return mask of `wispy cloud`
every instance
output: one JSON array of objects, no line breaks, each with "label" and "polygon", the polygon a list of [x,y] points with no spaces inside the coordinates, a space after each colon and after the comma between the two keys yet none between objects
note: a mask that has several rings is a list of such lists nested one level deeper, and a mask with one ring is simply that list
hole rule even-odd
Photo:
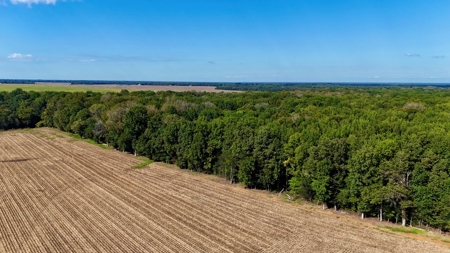
[{"label": "wispy cloud", "polygon": [[79,60],[79,62],[94,62],[97,60],[95,59],[83,59]]},{"label": "wispy cloud", "polygon": [[25,60],[29,60],[33,59],[33,56],[30,54],[13,53],[7,56],[7,58],[11,60],[21,61]]},{"label": "wispy cloud", "polygon": [[19,4],[27,4],[30,8],[32,4],[56,4],[57,0],[10,0],[11,3],[16,5]]},{"label": "wispy cloud", "polygon": [[[92,63],[96,62],[100,63],[105,62],[171,62],[188,61],[185,59],[181,59],[174,57],[155,56],[151,57],[141,56],[132,56],[110,55],[83,55],[63,57],[36,57],[31,54],[13,53],[6,56],[6,59],[10,61],[16,61],[39,62],[44,62],[77,63]],[[208,64],[215,64],[213,61]]]},{"label": "wispy cloud", "polygon": [[[19,5],[21,4],[28,5],[28,7],[31,7],[33,3],[34,4],[44,4],[48,5],[53,4],[51,5],[56,5],[57,2],[81,2],[84,0],[10,0],[8,1],[14,5]],[[8,5],[7,0],[0,0],[0,6],[6,6]]]},{"label": "wispy cloud", "polygon": [[409,57],[420,57],[420,54],[412,53],[406,53],[405,55]]},{"label": "wispy cloud", "polygon": [[[435,55],[429,56],[431,55],[425,55],[424,57],[426,58],[431,57],[437,59],[441,59],[446,57],[443,55]],[[416,53],[407,53],[403,55],[406,55],[404,56],[411,57],[421,57],[421,55]]]},{"label": "wispy cloud", "polygon": [[144,62],[172,62],[181,61],[177,57],[163,56],[156,56],[134,55],[99,55],[87,54],[85,55],[81,55],[68,59],[63,59],[63,61],[68,61],[91,62],[139,62],[137,61]]},{"label": "wispy cloud", "polygon": [[208,61],[208,64],[212,64],[214,65],[217,64],[213,61]]}]

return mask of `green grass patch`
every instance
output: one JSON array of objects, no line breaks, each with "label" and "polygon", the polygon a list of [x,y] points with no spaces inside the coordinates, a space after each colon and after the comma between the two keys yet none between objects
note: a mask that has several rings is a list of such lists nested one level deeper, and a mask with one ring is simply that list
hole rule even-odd
[{"label": "green grass patch", "polygon": [[142,157],[138,158],[139,159],[143,162],[142,163],[135,166],[132,168],[139,169],[145,167],[150,164],[154,162],[150,159],[144,157],[140,158]]},{"label": "green grass patch", "polygon": [[423,230],[414,228],[395,227],[386,226],[382,227],[385,228],[395,232],[409,233],[414,234],[427,234],[427,232]]},{"label": "green grass patch", "polygon": [[441,241],[446,243],[450,243],[450,239],[446,238],[442,238]]},{"label": "green grass patch", "polygon": [[30,84],[0,84],[0,91],[10,92],[18,88],[20,88],[25,91],[32,91],[41,92],[45,91],[66,92],[84,92],[88,91],[105,93],[108,92],[120,92],[122,89],[100,88],[96,87],[94,88],[84,87],[73,85],[50,85]]},{"label": "green grass patch", "polygon": [[100,144],[96,142],[93,140],[89,139],[85,139],[81,137],[77,134],[68,133],[64,133],[75,140],[74,141],[78,140],[81,141],[86,142],[93,145],[97,146],[101,148],[109,150],[113,149],[113,148],[104,144]]},{"label": "green grass patch", "polygon": [[14,130],[21,133],[39,133],[37,132],[39,131],[34,128],[23,128],[25,129],[20,129]]},{"label": "green grass patch", "polygon": [[56,139],[54,138],[56,137],[45,134],[40,134],[40,137],[44,138],[48,140],[51,140]]}]

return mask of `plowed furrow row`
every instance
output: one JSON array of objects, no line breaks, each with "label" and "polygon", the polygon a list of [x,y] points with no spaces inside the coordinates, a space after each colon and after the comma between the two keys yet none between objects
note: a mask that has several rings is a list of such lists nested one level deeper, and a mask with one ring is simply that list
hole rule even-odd
[{"label": "plowed furrow row", "polygon": [[[93,185],[89,185],[85,187],[88,189],[93,189],[93,193],[94,191],[97,192],[103,190],[95,187],[97,186]],[[89,207],[93,207],[92,204],[97,203],[103,199],[95,196],[89,196],[96,201],[93,202],[95,203],[90,203]],[[76,172],[70,168],[70,167],[66,167],[64,168],[60,168],[67,172],[68,171]],[[75,190],[76,188],[80,188],[82,187],[78,187],[74,188],[67,188],[66,191],[68,191]],[[112,231],[127,231],[130,229],[125,229],[121,228],[120,230],[118,229]],[[67,180],[67,177],[72,179],[74,181],[77,179],[73,178],[72,177],[67,175],[66,178]],[[83,196],[87,194],[84,191],[83,195],[81,192],[79,196]],[[90,231],[90,230],[85,228],[84,231]],[[64,196],[66,194],[60,194],[60,196]],[[92,221],[90,221],[89,224],[92,224]],[[81,167],[77,166],[78,169]],[[97,209],[100,210],[104,210],[102,209]],[[79,173],[75,173],[73,174],[77,174]],[[115,240],[111,240],[109,241],[113,241]],[[56,202],[55,199],[54,202]],[[79,217],[81,216],[76,216]]]},{"label": "plowed furrow row", "polygon": [[[195,201],[195,206],[214,206],[212,217],[213,216],[223,215],[228,221],[232,217],[234,221],[240,224],[244,224],[248,233],[261,237],[269,238],[265,235],[266,231],[271,233],[284,234],[288,233],[287,227],[283,226],[284,222],[280,221],[279,217],[273,217],[264,212],[268,208],[261,208],[261,210],[256,210],[257,206],[252,206],[254,200],[247,198],[233,200],[228,198],[220,198],[228,192],[230,195],[234,195],[232,190],[225,191],[221,194],[219,193],[215,194],[205,193],[205,191],[191,186],[194,183],[182,182],[173,187],[171,186],[174,184],[167,184],[167,186],[161,186],[161,190],[170,190],[173,195],[177,194],[180,197],[191,198],[191,196],[195,196],[194,200],[187,203],[191,203]],[[158,178],[162,175],[140,174],[136,176],[136,182],[143,181],[151,181],[158,182]],[[205,189],[211,189],[211,186],[205,184]],[[246,203],[247,208],[242,208],[242,203]],[[261,231],[261,227],[264,227],[264,231]],[[245,212],[245,216],[241,214]],[[259,229],[255,227],[259,225]],[[219,216],[217,219],[221,219]]]},{"label": "plowed furrow row", "polygon": [[[21,180],[23,178],[11,176],[13,177],[8,177],[8,182],[6,183],[10,189],[8,190],[17,194],[11,194],[10,199],[15,207],[8,210],[18,213],[18,215],[12,217],[19,217],[24,220],[18,221],[14,221],[15,223],[25,227],[30,228],[34,227],[33,220],[27,219],[31,214],[29,209],[30,203],[34,203],[30,199],[29,195],[26,191],[29,182]],[[36,244],[39,245],[41,241],[43,241],[40,235],[35,235],[30,233],[29,229],[22,231],[28,235],[23,235],[25,239],[22,243],[24,247],[28,247],[27,251],[32,252]],[[2,167],[9,171],[13,173],[21,170],[22,168],[18,163],[12,162],[3,165]],[[31,243],[32,247],[29,246]],[[12,216],[5,216],[10,217]],[[16,179],[19,178],[19,180]]]},{"label": "plowed furrow row", "polygon": [[[179,175],[179,180],[177,180],[177,188],[179,192],[184,191],[193,192],[193,194],[199,194],[202,196],[202,200],[208,201],[212,199],[215,201],[220,201],[225,203],[224,208],[228,209],[235,212],[236,208],[250,212],[254,211],[256,213],[249,213],[250,215],[259,217],[264,216],[262,218],[273,224],[278,222],[274,216],[267,213],[275,213],[277,206],[269,205],[264,205],[262,201],[258,201],[255,197],[249,194],[242,194],[241,192],[237,192],[232,189],[230,190],[228,187],[213,183],[206,180],[200,180],[193,182],[184,175]],[[162,174],[157,174],[152,171],[146,170],[147,171],[137,172],[153,177],[156,181],[160,177],[162,177]],[[211,189],[206,196],[204,189]],[[167,182],[168,185],[173,185],[169,182]],[[165,174],[168,171],[164,171]]]},{"label": "plowed furrow row", "polygon": [[[223,203],[216,201],[212,198],[210,202],[206,206],[206,202],[201,202],[197,200],[204,194],[200,193],[201,195],[194,197],[190,194],[188,195],[184,192],[179,192],[177,187],[173,188],[158,184],[158,181],[150,177],[140,175],[135,182],[139,182],[141,180],[147,182],[153,182],[152,186],[152,190],[159,192],[166,192],[163,200],[169,203],[175,201],[181,210],[189,210],[199,218],[205,217],[204,222],[206,226],[217,227],[229,231],[226,235],[234,234],[239,236],[238,238],[243,240],[239,243],[248,243],[249,240],[257,242],[262,245],[269,243],[263,233],[260,233],[256,227],[251,225],[251,221],[255,218],[243,214],[241,210],[233,209],[229,210]],[[205,206],[214,207],[209,209],[203,208]],[[248,226],[242,226],[247,222],[249,223]]]},{"label": "plowed furrow row", "polygon": [[[30,216],[33,217],[37,210],[31,206],[41,202],[34,200],[36,199],[31,199],[31,196],[34,196],[33,193],[24,194],[20,194],[29,189],[30,189],[28,181],[25,188],[22,184],[23,180],[23,175],[27,175],[28,169],[27,164],[21,163],[10,170],[17,175],[16,178],[20,178],[20,181],[15,181],[22,183],[18,185],[20,183],[10,183],[10,185],[15,186],[16,189],[11,191],[17,193],[21,201],[15,201],[23,206],[20,211],[22,213],[26,213]],[[41,227],[41,224],[37,224],[35,225],[30,225],[27,231],[31,231],[37,227]],[[50,238],[54,238],[54,230]],[[36,219],[30,219],[31,221],[36,222]],[[54,240],[50,240],[50,242],[54,242]],[[31,237],[23,237],[26,238],[33,238]],[[41,240],[42,242],[47,240]],[[40,235],[42,233],[37,233]]]},{"label": "plowed furrow row", "polygon": [[[77,159],[77,161],[82,160],[86,162],[86,163],[90,163],[92,165],[88,158],[79,158],[81,159]],[[107,182],[109,178],[107,177],[109,176],[105,176],[105,178],[102,178],[101,182]],[[192,234],[186,233],[183,238],[187,238],[188,241],[189,235],[193,235]],[[127,199],[135,197],[132,195],[128,195],[130,196],[125,196],[126,200]],[[165,214],[161,213],[164,215],[168,216],[169,218],[174,220],[175,219],[171,218],[169,214]],[[179,228],[179,224],[172,227],[175,229]],[[117,184],[112,188],[119,189],[122,187],[117,187]],[[119,195],[124,194],[120,191],[116,193]],[[85,166],[80,166],[78,170],[82,169]],[[104,176],[100,172],[100,175],[98,176]],[[196,232],[194,231],[190,231],[194,233]],[[216,246],[219,247],[220,249],[220,246]],[[105,172],[107,172],[106,170]],[[114,182],[116,183],[118,182]],[[59,153],[59,150],[58,151]],[[100,168],[99,169],[100,171]],[[167,227],[167,224],[166,225]]]},{"label": "plowed furrow row", "polygon": [[[274,229],[269,227],[264,230],[256,231],[260,236],[260,237],[264,234],[261,232],[266,231],[273,231],[273,230]],[[244,241],[240,243],[244,245],[245,245],[246,242],[248,246],[248,240],[243,240]],[[265,244],[260,241],[259,241],[258,245]],[[186,221],[188,222],[193,219],[187,219]],[[245,222],[245,216],[242,221]],[[268,222],[267,224],[270,226],[271,223]],[[228,205],[224,205],[224,208],[228,207],[226,206]],[[210,224],[208,224],[208,226],[213,226]],[[160,202],[160,200],[157,200],[157,202]],[[234,214],[238,213],[236,212],[232,213]],[[279,232],[279,231],[274,231],[276,232],[280,233]],[[223,226],[223,224],[219,224],[222,226]],[[243,237],[238,237],[238,238],[242,238]],[[233,243],[236,244],[236,241]],[[273,224],[277,224],[276,222]],[[235,231],[239,231],[237,230],[235,229]],[[169,201],[170,203],[170,200],[166,200]],[[157,179],[156,182],[158,182]],[[202,215],[205,216],[205,214]],[[224,237],[219,237],[222,238]],[[240,218],[242,218],[241,216]],[[283,231],[285,231],[284,229]],[[246,238],[244,237],[246,239],[248,238]],[[248,219],[247,220],[248,222]]]},{"label": "plowed furrow row", "polygon": [[[144,200],[137,198],[133,192],[138,192],[138,190],[129,192],[124,187],[130,188],[130,184],[125,181],[126,180],[111,179],[112,175],[104,177],[106,179],[95,183],[102,189],[104,189],[111,198],[116,197],[115,203],[119,203],[125,201],[127,205],[133,205],[135,214],[138,209],[143,213],[158,214],[153,221],[158,221],[162,227],[170,228],[168,230],[176,230],[182,228],[183,234],[178,236],[188,244],[192,244],[192,241],[203,242],[204,245],[209,239],[205,237],[201,234],[187,226],[185,226],[185,222],[181,219],[180,214],[174,212],[172,207],[168,206],[165,209],[160,206],[154,206],[160,203],[162,199],[149,199],[150,196],[146,196]],[[186,217],[185,221],[192,220],[191,217],[185,216]],[[216,245],[217,248],[220,248],[220,245]],[[150,213],[149,210],[153,210]],[[212,241],[210,243],[214,244]],[[121,185],[125,186],[121,187]]]},{"label": "plowed furrow row", "polygon": [[[170,207],[168,209],[167,207],[167,212],[162,212],[157,208],[151,207],[150,205],[150,208],[152,208],[157,211],[160,212],[163,217],[165,216],[166,221],[162,221],[167,223],[167,219],[173,219],[175,218],[171,217],[177,215],[169,212],[174,209]],[[125,192],[128,190],[121,187],[120,191],[116,192],[113,196],[120,196]],[[126,199],[135,198],[134,195],[135,194],[131,194],[127,196],[123,196],[122,200],[123,199]],[[196,233],[196,231],[190,231],[190,233],[187,233],[185,237],[181,237],[184,238],[189,238],[189,234],[190,234],[192,238],[192,233]],[[103,182],[107,182],[112,180],[111,178],[105,177],[104,177],[102,181]],[[149,208],[146,203],[143,203],[138,206],[144,207],[147,209]],[[201,242],[205,243],[205,240],[209,240],[206,238],[199,238],[199,242]],[[191,221],[193,217],[190,217],[186,216],[186,221]],[[82,160],[88,162],[90,162],[84,159],[91,160],[87,158],[78,159],[81,161]],[[125,182],[125,183],[128,187],[129,188],[131,184],[129,183],[131,182]],[[115,182],[115,189],[119,187],[117,187],[117,178]],[[137,190],[142,187],[137,186],[136,185],[136,190]],[[179,227],[179,223],[173,228]],[[137,199],[135,200],[137,201],[141,201],[143,200]],[[162,202],[158,199],[156,203],[160,202]],[[219,249],[221,247],[217,245],[216,245]],[[114,191],[114,188],[110,190]],[[133,192],[137,192],[139,191],[131,191]],[[148,202],[150,203],[154,203],[156,202]],[[212,233],[213,236],[216,233]],[[201,237],[201,234],[197,236]],[[102,168],[99,168],[99,172],[100,170]],[[104,187],[106,186],[102,186],[100,187]],[[221,239],[220,237],[217,238]],[[188,229],[190,228],[185,228]]]},{"label": "plowed furrow row", "polygon": [[[76,219],[67,215],[67,208],[62,209],[58,209],[59,206],[55,205],[63,201],[64,195],[59,195],[59,198],[48,198],[44,206],[36,207],[35,214],[33,218],[35,221],[39,221],[43,223],[52,223],[56,225],[60,225],[58,231],[60,231],[60,236],[64,236],[67,240],[75,241],[75,245],[78,245],[78,249],[76,248],[73,250],[77,251],[82,249],[88,239],[87,240],[86,236],[81,232],[86,230],[78,228],[77,223],[71,224]],[[57,181],[59,178],[49,178],[53,181]],[[77,206],[72,206],[68,208],[77,208]],[[75,196],[67,196],[70,197],[75,198]],[[91,241],[91,243],[95,243],[95,241]],[[35,232],[38,233],[38,231]]]},{"label": "plowed furrow row", "polygon": [[[214,222],[210,221],[212,217],[197,211],[198,214],[197,219],[193,220],[192,215],[196,214],[196,206],[183,206],[183,202],[175,200],[178,204],[180,208],[178,209],[173,209],[170,203],[173,203],[170,194],[164,194],[164,197],[158,196],[154,196],[154,192],[150,191],[146,193],[142,191],[137,193],[138,187],[136,187],[136,191],[133,191],[134,183],[129,183],[119,178],[113,180],[116,184],[127,183],[128,189],[131,189],[131,194],[126,195],[127,191],[117,190],[118,188],[113,185],[104,185],[103,188],[109,188],[109,191],[115,196],[121,196],[121,199],[125,199],[135,206],[139,210],[144,213],[149,212],[149,210],[154,210],[150,213],[158,212],[163,216],[168,216],[164,219],[174,219],[180,223],[189,225],[187,229],[194,226],[196,231],[191,231],[191,233],[195,233],[200,232],[199,236],[201,237],[207,235],[210,237],[214,237],[213,240],[221,242],[225,245],[229,244],[234,247],[238,244],[245,249],[249,243],[241,242],[242,243],[236,242],[230,243],[223,240],[223,236],[230,235],[222,233],[220,228]],[[152,182],[152,190],[160,190],[156,188],[156,182]],[[189,211],[189,215],[183,212],[183,210]],[[247,235],[244,234],[242,236],[244,240]],[[141,199],[137,194],[143,195]],[[204,240],[208,240],[208,238],[203,238]],[[176,211],[181,209],[181,212]]]}]

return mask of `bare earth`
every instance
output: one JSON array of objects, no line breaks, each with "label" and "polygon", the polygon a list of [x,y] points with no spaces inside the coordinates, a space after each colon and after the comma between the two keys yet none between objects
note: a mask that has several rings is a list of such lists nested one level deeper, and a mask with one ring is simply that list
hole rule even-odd
[{"label": "bare earth", "polygon": [[219,90],[214,86],[182,86],[160,85],[122,85],[124,86],[116,85],[71,85],[75,87],[91,88],[95,88],[118,89],[125,89],[131,91],[150,90],[155,92],[162,91],[188,92],[189,91],[199,92],[228,93],[232,93],[241,92],[243,91],[227,90]]},{"label": "bare earth", "polygon": [[39,82],[35,84],[0,84],[0,91],[11,91],[17,88],[20,88],[26,91],[52,91],[83,92],[87,91],[104,92],[120,92],[121,90],[138,91],[152,91],[156,92],[161,91],[188,92],[200,92],[223,93],[238,93],[243,91],[227,90],[220,90],[213,86],[187,86],[165,85],[97,85],[93,84],[91,85],[77,84],[72,85],[68,83],[51,83]]},{"label": "bare earth", "polygon": [[[219,92],[228,93],[232,93],[241,92],[243,91],[227,90],[219,90],[214,86],[185,86],[163,85],[79,85],[72,85],[70,86],[84,88],[88,89],[93,88],[116,89],[125,89],[131,91],[145,91],[150,90],[155,92],[162,91],[189,92],[187,91],[202,92],[206,92],[221,93]],[[56,86],[65,86],[60,84],[59,84]]]},{"label": "bare earth", "polygon": [[202,176],[161,164],[153,164],[143,169],[132,169],[141,162],[131,155],[98,147],[81,141],[76,141],[55,130],[49,129],[28,130],[0,132],[0,252],[422,252],[450,252],[448,247],[421,240],[415,240],[396,234],[380,231],[356,222],[286,203],[256,191],[247,190],[226,184],[211,176]]}]

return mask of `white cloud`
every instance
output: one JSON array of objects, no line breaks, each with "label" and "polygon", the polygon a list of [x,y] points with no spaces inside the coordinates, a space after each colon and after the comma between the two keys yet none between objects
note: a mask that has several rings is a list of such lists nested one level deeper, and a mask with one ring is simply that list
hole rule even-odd
[{"label": "white cloud", "polygon": [[409,57],[420,57],[420,54],[412,53],[406,53],[405,55]]},{"label": "white cloud", "polygon": [[14,53],[7,56],[7,58],[11,60],[30,60],[34,57],[30,54],[26,54]]},{"label": "white cloud", "polygon": [[33,4],[56,4],[57,0],[10,0],[12,4],[16,4],[14,5],[21,4],[28,4],[26,5],[31,6]]}]

